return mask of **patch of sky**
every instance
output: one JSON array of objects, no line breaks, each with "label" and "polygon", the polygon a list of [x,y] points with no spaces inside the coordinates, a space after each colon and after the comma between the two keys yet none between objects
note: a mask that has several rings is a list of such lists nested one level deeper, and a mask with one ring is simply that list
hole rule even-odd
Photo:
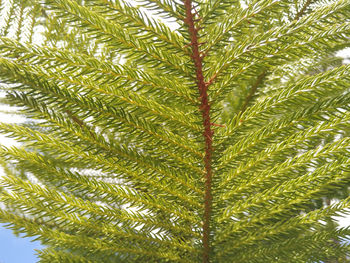
[{"label": "patch of sky", "polygon": [[3,224],[0,224],[0,263],[35,263],[39,260],[35,254],[35,249],[40,249],[44,247],[37,241],[33,241],[34,238],[24,237],[20,234],[18,237],[14,235],[12,230],[6,229]]}]

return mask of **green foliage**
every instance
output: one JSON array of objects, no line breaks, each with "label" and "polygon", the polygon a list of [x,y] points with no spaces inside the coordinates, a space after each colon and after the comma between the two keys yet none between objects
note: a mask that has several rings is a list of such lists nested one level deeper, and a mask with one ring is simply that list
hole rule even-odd
[{"label": "green foliage", "polygon": [[[0,75],[1,89],[7,92],[6,103],[22,107],[22,112],[32,123],[23,125],[0,122],[0,132],[21,142],[21,147],[0,147],[0,162],[6,174],[0,180],[0,220],[16,232],[36,237],[47,247],[39,252],[40,262],[233,262],[245,263],[264,262],[323,262],[337,258],[345,262],[350,248],[344,242],[349,236],[349,228],[335,228],[331,217],[343,213],[350,204],[350,198],[339,194],[345,192],[349,183],[350,151],[350,67],[334,56],[336,52],[350,45],[350,0],[309,1],[281,0],[205,0],[201,1],[149,0],[126,1],[122,0],[2,0],[0,4]],[[334,205],[322,206],[319,201],[326,196],[341,198]]]}]

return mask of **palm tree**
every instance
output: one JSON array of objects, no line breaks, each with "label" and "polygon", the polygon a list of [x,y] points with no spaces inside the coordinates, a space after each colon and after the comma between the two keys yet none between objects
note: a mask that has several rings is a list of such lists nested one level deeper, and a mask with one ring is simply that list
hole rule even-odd
[{"label": "palm tree", "polygon": [[349,248],[343,241],[349,236],[349,228],[329,228],[329,219],[349,207],[350,197],[345,197],[333,205],[315,208],[315,202],[325,196],[332,196],[349,184],[350,142],[348,135],[350,121],[350,66],[344,65],[319,69],[335,52],[349,46],[350,26],[350,2],[346,0],[313,1],[263,0],[238,1],[230,0],[177,1],[173,0],[140,0],[131,2],[123,0],[6,0],[2,3],[0,49],[0,78],[10,103],[22,107],[24,113],[35,125],[0,124],[1,132],[22,142],[22,147],[1,148],[0,155],[7,172],[1,180],[1,201],[0,220],[15,231],[36,237],[47,247],[38,252],[42,262],[319,262],[335,258],[345,258]]}]

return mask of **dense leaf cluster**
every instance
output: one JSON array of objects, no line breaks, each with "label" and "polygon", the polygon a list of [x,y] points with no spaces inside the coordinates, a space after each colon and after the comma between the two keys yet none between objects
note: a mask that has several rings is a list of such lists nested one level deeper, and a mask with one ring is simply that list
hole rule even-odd
[{"label": "dense leaf cluster", "polygon": [[21,142],[21,147],[0,147],[0,160],[6,175],[1,177],[0,220],[16,231],[36,237],[47,247],[39,252],[41,262],[233,262],[245,263],[264,262],[322,262],[336,258],[345,261],[349,248],[343,241],[348,238],[349,228],[329,228],[329,219],[350,206],[350,198],[345,198],[332,205],[315,207],[322,197],[334,195],[349,184],[350,146],[350,67],[333,56],[337,51],[350,46],[350,0],[204,0],[200,1],[160,0],[2,0],[0,4],[0,85],[7,93],[7,103],[21,107],[31,124],[0,123],[0,132]]}]

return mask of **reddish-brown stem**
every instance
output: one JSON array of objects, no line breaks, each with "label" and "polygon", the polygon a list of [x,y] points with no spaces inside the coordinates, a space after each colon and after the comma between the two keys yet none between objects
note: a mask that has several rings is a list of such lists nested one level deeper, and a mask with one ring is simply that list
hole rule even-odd
[{"label": "reddish-brown stem", "polygon": [[195,66],[196,72],[197,87],[198,87],[201,103],[199,108],[202,114],[203,126],[204,130],[203,135],[205,143],[205,155],[204,159],[205,173],[205,187],[204,204],[203,227],[203,235],[202,239],[203,245],[203,263],[209,263],[210,245],[210,221],[212,205],[212,193],[211,189],[212,185],[212,176],[211,157],[213,148],[212,143],[213,131],[211,130],[210,109],[207,90],[209,85],[204,80],[202,65],[202,58],[199,49],[198,35],[197,35],[199,28],[196,27],[194,23],[194,15],[191,10],[193,9],[191,0],[185,0],[184,2],[186,13],[185,23],[187,24],[189,31],[191,41],[192,53],[192,58]]},{"label": "reddish-brown stem", "polygon": [[307,0],[301,9],[296,15],[294,19],[295,20],[299,20],[301,16],[302,17],[305,14],[306,10],[308,7],[312,2],[312,0]]}]

